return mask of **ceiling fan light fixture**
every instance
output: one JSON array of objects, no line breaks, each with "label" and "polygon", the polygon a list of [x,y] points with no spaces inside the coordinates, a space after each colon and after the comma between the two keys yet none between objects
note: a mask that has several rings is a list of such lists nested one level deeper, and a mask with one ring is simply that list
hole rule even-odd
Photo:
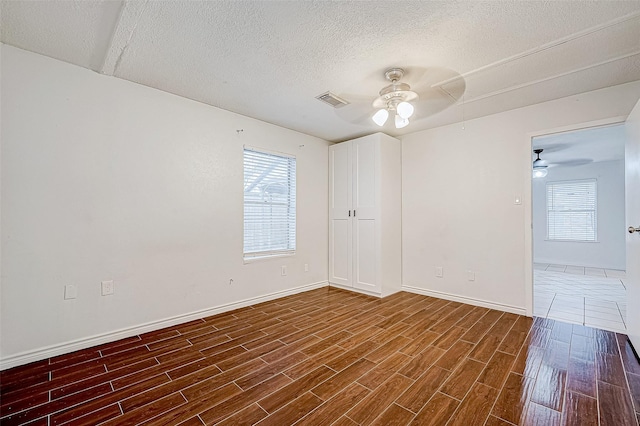
[{"label": "ceiling fan light fixture", "polygon": [[395,127],[399,129],[405,127],[409,124],[408,118],[413,115],[415,108],[410,102],[419,99],[418,94],[412,90],[408,84],[399,81],[404,75],[404,70],[400,68],[390,68],[385,73],[385,78],[392,83],[383,88],[379,93],[379,97],[374,100],[372,106],[378,110],[372,118],[375,123],[380,126],[384,125],[391,111],[395,116]]},{"label": "ceiling fan light fixture", "polygon": [[402,117],[398,114],[396,114],[395,119],[395,127],[398,129],[406,127],[409,123],[409,122],[408,118],[404,118]]},{"label": "ceiling fan light fixture", "polygon": [[411,103],[404,101],[398,104],[396,108],[397,114],[404,119],[408,119],[409,118],[413,115],[414,111],[414,107]]},{"label": "ceiling fan light fixture", "polygon": [[389,114],[388,110],[386,109],[380,109],[373,115],[372,120],[379,126],[383,126],[386,122],[388,118]]},{"label": "ceiling fan light fixture", "polygon": [[548,172],[548,171],[545,166],[544,168],[534,168],[533,171],[533,178],[543,178],[547,176]]}]

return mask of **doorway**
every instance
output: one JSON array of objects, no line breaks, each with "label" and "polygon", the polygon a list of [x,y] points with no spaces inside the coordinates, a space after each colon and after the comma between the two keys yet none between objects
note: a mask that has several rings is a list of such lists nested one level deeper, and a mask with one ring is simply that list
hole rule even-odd
[{"label": "doorway", "polygon": [[541,317],[626,333],[626,260],[624,231],[625,227],[624,147],[625,139],[624,125],[616,124],[533,137],[532,142],[533,150],[532,209],[533,237],[533,314]]}]

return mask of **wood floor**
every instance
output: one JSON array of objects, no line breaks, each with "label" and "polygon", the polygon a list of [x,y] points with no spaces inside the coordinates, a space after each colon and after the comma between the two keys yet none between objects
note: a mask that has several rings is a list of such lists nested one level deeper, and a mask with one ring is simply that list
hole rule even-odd
[{"label": "wood floor", "polygon": [[403,292],[381,299],[330,288],[323,288],[12,369],[0,372],[2,425],[93,425],[102,423],[110,425],[295,425],[488,425],[637,425],[640,408],[640,367],[623,335],[544,319],[535,319]]}]

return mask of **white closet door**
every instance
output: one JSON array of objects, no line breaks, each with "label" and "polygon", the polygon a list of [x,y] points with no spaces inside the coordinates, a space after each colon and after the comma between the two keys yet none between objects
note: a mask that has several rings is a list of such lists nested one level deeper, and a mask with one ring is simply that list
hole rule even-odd
[{"label": "white closet door", "polygon": [[379,247],[377,216],[377,177],[378,173],[376,169],[378,162],[376,157],[379,151],[378,143],[369,139],[353,141],[352,146],[354,160],[353,179],[353,207],[354,211],[353,226],[353,264],[354,268],[353,287],[372,292],[381,292],[381,287],[377,271]]},{"label": "white closet door", "polygon": [[352,286],[353,265],[352,256],[352,168],[351,147],[350,143],[335,144],[329,148],[329,174],[330,178],[329,187],[329,272],[329,282],[346,286]]}]

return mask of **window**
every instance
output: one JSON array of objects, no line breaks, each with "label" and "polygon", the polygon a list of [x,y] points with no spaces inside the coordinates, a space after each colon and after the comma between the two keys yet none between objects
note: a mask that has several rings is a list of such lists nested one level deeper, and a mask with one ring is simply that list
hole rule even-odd
[{"label": "window", "polygon": [[295,253],[296,243],[296,158],[285,154],[276,154],[245,147],[244,152],[244,259]]},{"label": "window", "polygon": [[593,179],[576,181],[554,182],[547,183],[547,223],[549,240],[595,242],[597,238],[597,181]]}]

